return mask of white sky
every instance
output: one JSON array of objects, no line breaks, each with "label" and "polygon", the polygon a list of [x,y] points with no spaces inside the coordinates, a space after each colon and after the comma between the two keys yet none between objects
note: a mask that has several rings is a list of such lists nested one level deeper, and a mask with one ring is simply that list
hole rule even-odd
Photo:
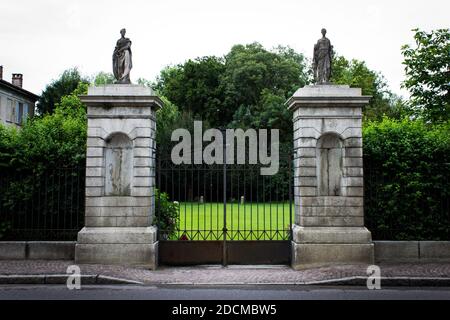
[{"label": "white sky", "polygon": [[410,30],[415,27],[427,30],[450,27],[450,1],[440,0],[320,0],[259,0],[255,1],[243,0],[83,0],[76,1],[48,0],[0,0],[0,65],[4,66],[4,79],[10,81],[12,72],[24,74],[24,88],[39,94],[50,81],[56,78],[66,69],[77,66],[83,74],[92,75],[100,71],[111,72],[111,57],[120,29],[125,27],[132,42],[133,57],[132,82],[141,77],[153,80],[164,66],[179,63],[191,58],[207,55],[224,55],[235,44],[244,44],[258,41],[269,49],[279,44],[288,45],[311,58],[313,46],[320,36],[320,29],[325,26],[336,51],[345,57],[365,60],[370,68],[383,72],[394,92],[405,94],[399,87],[404,77],[400,48],[404,43],[413,43],[413,34]]}]

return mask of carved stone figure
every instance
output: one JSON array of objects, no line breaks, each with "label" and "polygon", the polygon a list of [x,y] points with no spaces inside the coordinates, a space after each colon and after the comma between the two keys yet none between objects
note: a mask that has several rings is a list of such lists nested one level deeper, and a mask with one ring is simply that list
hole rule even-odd
[{"label": "carved stone figure", "polygon": [[314,47],[313,63],[314,79],[316,84],[325,84],[329,83],[331,75],[331,65],[333,53],[333,47],[330,41],[326,36],[326,29],[321,29],[322,37],[317,43]]},{"label": "carved stone figure", "polygon": [[132,62],[131,41],[129,38],[125,38],[126,29],[122,29],[120,32],[121,34],[121,38],[117,42],[113,55],[113,72],[116,79],[116,83],[127,84],[131,84],[130,77],[130,71],[132,68]]}]

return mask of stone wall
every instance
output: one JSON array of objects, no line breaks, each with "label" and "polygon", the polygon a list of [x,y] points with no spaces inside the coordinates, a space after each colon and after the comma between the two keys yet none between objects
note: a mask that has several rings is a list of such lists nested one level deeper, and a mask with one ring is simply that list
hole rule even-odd
[{"label": "stone wall", "polygon": [[[443,263],[450,262],[450,241],[373,241],[375,249],[375,263],[388,263],[407,262],[411,263],[420,262],[441,262]],[[75,255],[75,241],[29,241],[0,241],[0,260],[31,260],[35,259],[42,260],[73,260]],[[311,242],[317,241],[311,233],[311,238],[307,239]],[[322,237],[322,233],[316,235]],[[298,242],[301,239],[294,239]],[[363,234],[360,236],[365,236],[368,234]],[[149,238],[148,242],[152,242]]]}]

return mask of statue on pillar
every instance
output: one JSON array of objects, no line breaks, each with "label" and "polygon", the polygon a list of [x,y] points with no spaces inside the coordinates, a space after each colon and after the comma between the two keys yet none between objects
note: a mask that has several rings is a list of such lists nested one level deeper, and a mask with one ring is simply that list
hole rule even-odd
[{"label": "statue on pillar", "polygon": [[318,40],[314,47],[313,64],[314,80],[316,84],[326,84],[330,82],[331,72],[331,67],[333,52],[333,47],[330,41],[326,36],[326,29],[322,29],[321,32],[322,34],[322,38]]},{"label": "statue on pillar", "polygon": [[113,73],[117,83],[122,84],[130,84],[130,71],[132,67],[132,62],[131,41],[129,38],[125,38],[126,29],[123,29],[119,32],[121,33],[121,37],[117,42],[113,55]]}]

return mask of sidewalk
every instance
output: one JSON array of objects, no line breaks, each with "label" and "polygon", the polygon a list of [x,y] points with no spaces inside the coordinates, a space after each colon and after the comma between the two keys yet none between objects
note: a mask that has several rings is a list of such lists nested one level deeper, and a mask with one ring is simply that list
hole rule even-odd
[{"label": "sidewalk", "polygon": [[[315,268],[298,271],[294,271],[288,266],[230,266],[225,268],[221,266],[169,267],[161,267],[155,271],[140,268],[106,265],[79,265],[82,275],[87,279],[95,277],[94,283],[108,283],[109,278],[110,282],[123,283],[139,283],[147,285],[221,285],[244,284],[281,284],[290,285],[313,284],[348,284],[364,285],[367,277],[366,265],[349,265]],[[413,285],[413,284],[450,286],[450,263],[429,263],[425,264],[405,263],[403,264],[380,264],[382,281],[391,285]],[[75,263],[71,261],[12,260],[0,261],[0,283],[14,283],[14,278],[22,279],[22,283],[27,283],[28,276],[48,276],[54,282],[41,282],[44,283],[58,283],[55,279],[60,278],[59,283],[65,283],[65,279],[67,267]],[[1,280],[2,278],[10,279],[10,281]]]}]

